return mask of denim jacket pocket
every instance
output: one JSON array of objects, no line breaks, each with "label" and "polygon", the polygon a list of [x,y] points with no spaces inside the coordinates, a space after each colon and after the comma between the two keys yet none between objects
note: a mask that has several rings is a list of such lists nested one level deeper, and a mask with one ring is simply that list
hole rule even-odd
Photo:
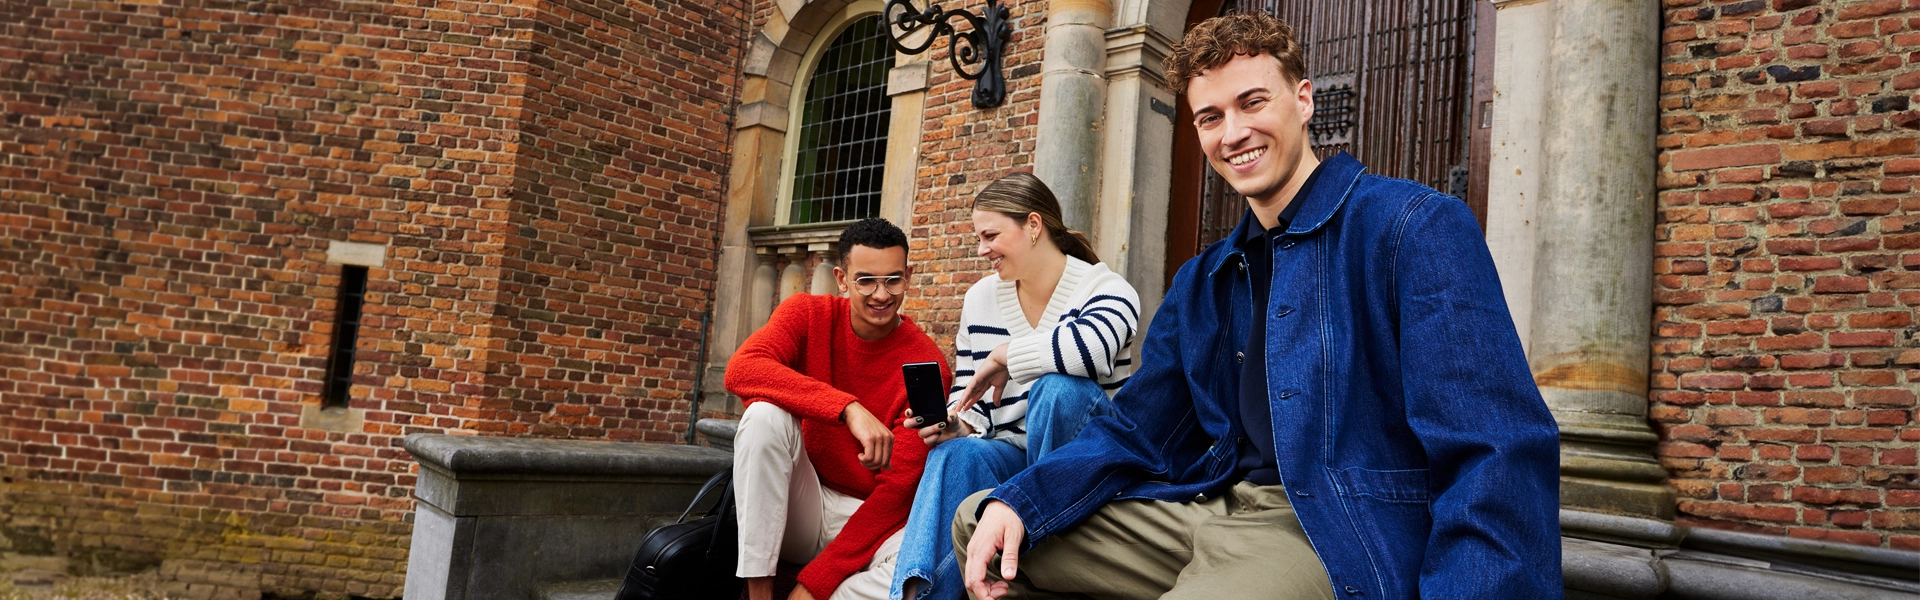
[{"label": "denim jacket pocket", "polygon": [[1382,502],[1427,504],[1432,496],[1429,469],[1379,470],[1348,468],[1340,471],[1342,479],[1346,485],[1349,494],[1354,497],[1368,497]]}]

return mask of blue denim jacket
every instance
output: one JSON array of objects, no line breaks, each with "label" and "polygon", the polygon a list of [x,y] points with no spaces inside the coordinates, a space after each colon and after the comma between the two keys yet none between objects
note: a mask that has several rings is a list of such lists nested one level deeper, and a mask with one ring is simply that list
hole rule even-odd
[{"label": "blue denim jacket", "polygon": [[[1269,396],[1279,471],[1294,507],[1337,592],[1349,598],[1548,598],[1562,595],[1558,505],[1558,429],[1533,382],[1481,232],[1465,204],[1417,183],[1363,174],[1364,165],[1342,153],[1330,160],[1274,252],[1274,278],[1265,325]],[[1240,354],[1254,324],[1249,280],[1235,232],[1181,267],[1149,330],[1136,374],[1113,398],[1120,415],[1096,419],[1075,439],[991,493],[1022,517],[1031,545],[1082,521],[1110,500],[1139,498],[1182,503],[1214,497],[1233,485],[1240,436],[1237,407]]]}]

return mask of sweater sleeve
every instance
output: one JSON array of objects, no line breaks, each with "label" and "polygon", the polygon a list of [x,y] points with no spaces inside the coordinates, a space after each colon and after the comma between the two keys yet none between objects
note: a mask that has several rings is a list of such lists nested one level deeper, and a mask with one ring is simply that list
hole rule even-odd
[{"label": "sweater sleeve", "polygon": [[[727,365],[724,386],[748,404],[765,400],[798,417],[836,422],[847,405],[856,401],[854,396],[801,372],[796,366],[802,363],[813,319],[825,318],[831,323],[831,317],[819,315],[817,297],[797,294],[779,305],[765,326],[749,336]],[[831,340],[811,340],[819,344],[831,344]]]},{"label": "sweater sleeve", "polygon": [[[903,527],[908,517],[929,450],[920,439],[915,428],[899,425],[893,428],[894,437],[891,467],[877,474],[875,489],[849,519],[840,532],[798,575],[798,582],[817,598],[829,598],[847,577],[867,568],[877,550],[888,537]],[[932,358],[916,358],[941,362],[944,380],[953,380],[945,364],[929,340]],[[902,414],[886,415],[886,422],[899,423]]]},{"label": "sweater sleeve", "polygon": [[[1106,380],[1113,377],[1117,360],[1137,331],[1139,298],[1132,286],[1116,274],[1102,269],[1099,276],[1084,284],[1092,287],[1087,300],[1078,307],[1061,316],[1058,324],[1050,329],[1011,340],[1008,350],[1009,376],[1014,382],[1029,383],[1045,374],[1056,373]],[[1054,293],[1073,293],[1069,290],[1058,290]]]},{"label": "sweater sleeve", "polygon": [[[972,321],[967,311],[963,307],[955,339],[954,379],[950,389],[948,405],[949,411],[962,400],[964,388],[972,381],[975,374],[975,366],[970,329]],[[975,437],[983,435],[991,422],[986,413],[987,405],[983,399],[983,403],[976,403],[973,407],[959,415],[960,420],[967,424]]]}]

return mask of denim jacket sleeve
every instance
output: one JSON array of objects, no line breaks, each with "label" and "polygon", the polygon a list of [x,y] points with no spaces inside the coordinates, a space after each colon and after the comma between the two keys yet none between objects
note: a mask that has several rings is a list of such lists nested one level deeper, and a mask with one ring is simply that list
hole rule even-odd
[{"label": "denim jacket sleeve", "polygon": [[1534,383],[1502,293],[1492,259],[1469,209],[1462,203],[1435,193],[1411,204],[1397,227],[1392,264],[1408,422],[1428,456],[1433,486],[1432,525],[1420,577],[1420,594],[1429,598],[1557,597],[1561,592],[1558,516],[1558,430]]},{"label": "denim jacket sleeve", "polygon": [[[1197,425],[1181,349],[1181,296],[1169,294],[1151,321],[1135,373],[1113,398],[1117,413],[1091,420],[1074,441],[1050,453],[1009,480],[988,496],[1011,507],[1025,526],[1029,547],[1053,534],[1081,522],[1127,488],[1143,480],[1168,478],[1172,460],[1168,449]],[[1181,267],[1170,289],[1191,289],[1190,279],[1197,276],[1196,259]]]}]

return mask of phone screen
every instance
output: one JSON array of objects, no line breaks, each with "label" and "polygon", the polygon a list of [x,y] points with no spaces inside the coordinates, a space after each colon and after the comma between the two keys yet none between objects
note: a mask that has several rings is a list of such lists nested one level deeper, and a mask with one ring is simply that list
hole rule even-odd
[{"label": "phone screen", "polygon": [[932,362],[906,363],[902,368],[909,405],[915,415],[924,419],[921,426],[931,425],[946,421],[945,390],[943,386],[939,364]]}]

